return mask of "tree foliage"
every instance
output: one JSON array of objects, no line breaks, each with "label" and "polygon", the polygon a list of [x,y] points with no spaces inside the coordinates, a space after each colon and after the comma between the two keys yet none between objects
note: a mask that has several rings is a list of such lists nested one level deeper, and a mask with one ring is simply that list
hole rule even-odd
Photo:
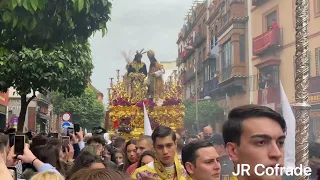
[{"label": "tree foliage", "polygon": [[0,78],[0,90],[5,91],[8,87],[13,86],[17,91],[21,95],[27,94],[31,92],[31,90],[41,92],[57,90],[64,93],[66,95],[74,95],[81,94],[86,87],[93,68],[90,48],[88,44],[80,45],[82,44],[71,44],[69,48],[57,47],[48,53],[43,51],[41,48],[32,49],[24,48],[18,52],[14,51],[3,53],[0,57],[0,76],[4,78]]},{"label": "tree foliage", "polygon": [[0,33],[0,41],[3,47],[7,49],[19,51],[23,47],[31,48],[35,46],[50,50],[50,47],[58,46],[66,42],[73,42],[76,40],[81,43],[86,41],[95,31],[100,30],[105,34],[106,32],[106,22],[110,20],[111,4],[108,0],[7,0],[3,1],[0,1],[0,29],[2,30]]},{"label": "tree foliage", "polygon": [[66,96],[80,95],[87,86],[93,67],[88,39],[93,33],[100,29],[105,36],[106,30],[106,24],[110,19],[111,3],[107,0],[10,0],[0,1],[0,87],[0,91],[5,91],[12,85],[21,96],[21,111],[19,117],[18,130],[22,132],[28,103],[36,96],[33,96],[29,99],[25,98],[28,93],[38,91],[43,94],[49,91],[57,91],[61,92]]},{"label": "tree foliage", "polygon": [[73,118],[71,122],[80,123],[82,127],[89,129],[90,129],[95,126],[99,126],[103,123],[105,112],[104,107],[102,103],[98,102],[97,97],[97,93],[93,90],[89,88],[87,88],[84,93],[80,96],[71,97],[69,98],[64,98],[64,97],[62,93],[56,93],[58,92],[53,93],[52,101],[54,109],[52,110],[56,113],[60,115],[65,112],[69,112],[71,113]]},{"label": "tree foliage", "polygon": [[[198,117],[200,129],[203,126],[210,125],[215,128],[215,122],[223,115],[223,111],[218,105],[215,101],[199,101],[198,104]],[[186,101],[185,103],[184,101],[185,109],[185,116],[184,121],[185,125],[188,129],[195,130],[191,128],[194,125],[196,125],[196,103],[194,102]]]}]

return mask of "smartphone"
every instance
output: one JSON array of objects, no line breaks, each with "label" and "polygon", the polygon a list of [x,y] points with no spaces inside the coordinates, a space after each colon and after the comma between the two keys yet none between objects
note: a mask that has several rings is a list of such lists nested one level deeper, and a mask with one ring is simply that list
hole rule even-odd
[{"label": "smartphone", "polygon": [[7,167],[7,168],[11,175],[13,179],[13,180],[17,180],[17,172],[15,167]]},{"label": "smartphone", "polygon": [[11,148],[14,144],[14,138],[16,134],[14,133],[10,133],[9,136],[9,145]]},{"label": "smartphone", "polygon": [[55,138],[59,138],[59,133],[52,133],[52,137]]},{"label": "smartphone", "polygon": [[74,125],[74,132],[79,132],[80,130],[80,124],[76,123]]},{"label": "smartphone", "polygon": [[14,151],[16,155],[23,155],[24,153],[25,140],[25,136],[23,135],[15,135],[14,138]]},{"label": "smartphone", "polygon": [[71,136],[73,134],[74,130],[73,128],[69,127],[67,129],[67,136]]},{"label": "smartphone", "polygon": [[62,136],[62,144],[63,148],[67,148],[70,143],[70,137],[68,136]]}]

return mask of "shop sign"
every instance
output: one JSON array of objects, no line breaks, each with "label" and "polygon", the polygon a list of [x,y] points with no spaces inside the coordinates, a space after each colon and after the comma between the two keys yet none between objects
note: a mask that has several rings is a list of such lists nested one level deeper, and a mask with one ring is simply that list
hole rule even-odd
[{"label": "shop sign", "polygon": [[310,104],[316,104],[320,103],[320,93],[313,93],[308,95],[310,96],[308,98],[310,99],[308,99]]}]

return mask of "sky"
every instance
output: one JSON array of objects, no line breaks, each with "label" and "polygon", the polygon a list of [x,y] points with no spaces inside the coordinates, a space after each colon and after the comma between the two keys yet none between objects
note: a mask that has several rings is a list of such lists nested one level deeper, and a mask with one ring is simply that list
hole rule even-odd
[{"label": "sky", "polygon": [[[155,52],[156,58],[160,61],[174,61],[177,57],[177,42],[178,34],[183,25],[185,16],[192,3],[193,0],[113,0],[112,2],[111,21],[107,23],[108,31],[107,35],[103,39],[101,33],[96,33],[91,39],[90,38],[93,62],[95,67],[91,78],[93,85],[105,95],[105,104],[108,95],[107,90],[110,84],[110,78],[117,76],[116,70],[119,69],[121,74],[125,74],[125,68],[126,60],[121,56],[121,51],[129,52],[131,49],[133,57],[135,51],[143,49],[147,50],[151,49]],[[148,65],[148,59],[146,55],[141,59]]]}]

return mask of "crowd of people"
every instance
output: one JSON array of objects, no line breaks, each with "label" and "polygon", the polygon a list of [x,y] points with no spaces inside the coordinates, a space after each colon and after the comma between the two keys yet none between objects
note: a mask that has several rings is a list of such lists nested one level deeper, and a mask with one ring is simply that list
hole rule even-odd
[{"label": "crowd of people", "polygon": [[[170,127],[162,126],[156,127],[151,136],[143,135],[137,140],[126,140],[120,136],[114,134],[109,138],[101,134],[83,134],[83,130],[70,135],[70,144],[65,145],[61,139],[42,133],[26,138],[25,146],[22,155],[15,155],[14,146],[10,147],[7,133],[0,134],[0,179],[9,180],[15,179],[9,169],[15,169],[17,179],[36,180],[124,180],[128,179],[149,180],[153,179],[158,180],[219,180],[280,179],[285,178],[280,176],[256,176],[253,168],[249,170],[250,175],[233,176],[232,172],[238,171],[237,164],[247,164],[253,167],[258,164],[274,168],[278,164],[284,167],[284,144],[286,128],[286,122],[280,114],[267,107],[252,105],[246,105],[234,109],[229,113],[228,120],[224,123],[221,134],[213,132],[212,127],[208,126],[204,127],[202,133],[195,135],[188,135],[182,128],[174,132]],[[317,169],[313,169],[312,179],[316,179]],[[257,170],[263,173],[263,168]]]}]

